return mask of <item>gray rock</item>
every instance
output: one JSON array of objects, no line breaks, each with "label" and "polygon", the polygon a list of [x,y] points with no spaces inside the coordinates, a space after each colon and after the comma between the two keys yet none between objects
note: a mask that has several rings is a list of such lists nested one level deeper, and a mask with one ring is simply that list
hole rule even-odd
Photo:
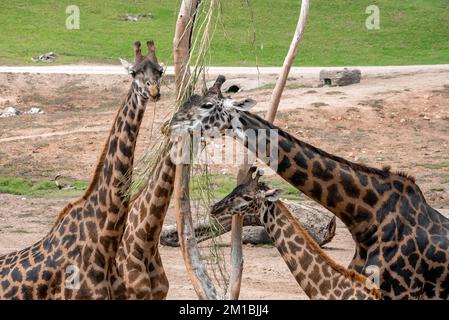
[{"label": "gray rock", "polygon": [[360,83],[361,79],[361,71],[358,69],[351,69],[345,68],[342,70],[326,70],[324,69],[320,71],[320,80],[323,85],[338,86],[345,86],[357,83]]},{"label": "gray rock", "polygon": [[251,244],[255,245],[262,244],[272,244],[272,242],[264,228],[265,227],[259,226],[245,226],[244,228],[243,226],[242,242],[245,244]]},{"label": "gray rock", "polygon": [[0,117],[12,117],[20,115],[21,113],[20,111],[13,107],[7,107],[7,108],[1,111],[0,112]]},{"label": "gray rock", "polygon": [[154,19],[154,15],[151,13],[143,13],[145,14],[140,14],[136,15],[126,14],[118,17],[122,20],[125,21],[129,21],[136,22],[140,20],[142,18]]},{"label": "gray rock", "polygon": [[[330,242],[334,237],[336,228],[336,216],[326,209],[312,202],[282,200],[294,217],[321,247],[322,246]],[[249,227],[244,227],[242,236],[244,244],[272,244],[272,242],[268,235],[265,231],[263,227],[258,227],[253,226]]]},{"label": "gray rock", "polygon": [[[299,201],[289,201],[285,200],[284,203],[288,208],[292,214],[317,243],[322,246],[330,242],[334,238],[336,227],[336,217],[326,209],[313,202]],[[258,217],[245,214],[243,224],[243,235],[242,233],[243,242],[247,244],[272,244]],[[201,221],[194,222],[195,235],[199,243],[211,238],[225,233],[231,231],[232,219],[228,215],[218,220],[216,224],[212,225],[207,222]],[[175,225],[163,226],[160,238],[160,244],[170,246],[179,246],[177,229]]]},{"label": "gray rock", "polygon": [[37,57],[33,57],[31,60],[34,62],[53,62],[56,58],[56,54],[53,52],[50,52],[43,54]]},{"label": "gray rock", "polygon": [[336,229],[336,216],[328,210],[320,205],[312,201],[294,201],[285,200],[283,201],[295,218],[314,239],[320,246],[330,242],[334,237]]}]

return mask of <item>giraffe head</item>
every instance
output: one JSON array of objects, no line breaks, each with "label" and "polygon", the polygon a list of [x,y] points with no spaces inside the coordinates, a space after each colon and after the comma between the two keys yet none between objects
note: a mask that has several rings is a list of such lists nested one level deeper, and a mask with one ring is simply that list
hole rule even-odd
[{"label": "giraffe head", "polygon": [[137,93],[145,98],[151,98],[151,100],[156,101],[160,99],[160,80],[164,72],[164,68],[158,62],[156,55],[156,49],[153,41],[147,41],[148,54],[145,56],[142,55],[140,40],[134,43],[134,55],[135,61],[133,65],[125,60],[121,59],[120,60],[123,66],[132,77],[137,89]]},{"label": "giraffe head", "polygon": [[262,176],[262,172],[258,171],[253,178],[253,174],[257,171],[257,167],[251,167],[248,172],[243,182],[238,186],[228,195],[220,201],[213,205],[211,211],[211,215],[217,218],[222,216],[239,214],[240,215],[245,215],[245,214],[261,216],[270,204],[278,200],[283,193],[281,189],[272,189],[266,184],[258,180]]},{"label": "giraffe head", "polygon": [[256,103],[253,99],[246,99],[239,101],[224,97],[221,92],[221,86],[225,80],[224,76],[220,75],[213,86],[209,89],[206,95],[201,97],[197,95],[192,96],[174,115],[170,125],[171,131],[181,130],[191,132],[200,132],[204,135],[208,135],[225,134],[226,130],[230,129],[235,131],[239,134],[238,129],[242,127],[239,114],[247,111],[253,107]]}]

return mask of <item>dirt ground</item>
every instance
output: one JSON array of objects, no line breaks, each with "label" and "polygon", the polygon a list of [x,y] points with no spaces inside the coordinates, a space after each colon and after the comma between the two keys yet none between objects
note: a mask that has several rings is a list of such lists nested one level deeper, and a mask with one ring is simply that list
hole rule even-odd
[{"label": "dirt ground", "polygon": [[[362,83],[345,87],[319,87],[316,81],[300,79],[290,79],[282,100],[276,122],[280,127],[306,141],[327,151],[351,160],[377,167],[389,165],[395,170],[404,171],[414,176],[430,204],[437,209],[449,209],[449,72],[424,72],[413,74],[362,79]],[[130,79],[125,76],[8,74],[0,74],[0,110],[11,105],[24,112],[35,106],[44,109],[44,114],[32,115],[26,114],[9,118],[0,118],[0,177],[19,177],[34,180],[50,180],[60,173],[62,181],[85,180],[89,179],[117,108],[129,87]],[[0,254],[30,245],[48,232],[58,212],[69,199],[28,198],[0,193]],[[302,299],[306,298],[274,248],[244,246],[245,264],[241,297],[245,299]],[[170,83],[162,87],[163,98],[157,104],[149,103],[140,134],[137,149],[137,160],[144,155],[158,138],[157,131],[173,110],[173,88]],[[197,298],[187,277],[179,249],[161,246],[161,253],[171,286],[168,299],[180,299]],[[339,223],[334,240],[324,248],[326,252],[342,265],[348,265],[353,253],[353,241],[344,226]],[[236,98],[251,97],[259,101],[254,111],[262,113],[268,106],[271,89],[261,88],[237,93]],[[224,254],[229,255],[229,236],[221,238]],[[167,215],[166,223],[174,223],[173,208]],[[236,167],[227,167],[227,172],[234,174]]]}]

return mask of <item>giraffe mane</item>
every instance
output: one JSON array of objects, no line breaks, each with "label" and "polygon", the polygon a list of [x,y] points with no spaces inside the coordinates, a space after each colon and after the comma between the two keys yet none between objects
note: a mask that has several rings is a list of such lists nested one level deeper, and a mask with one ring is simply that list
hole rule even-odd
[{"label": "giraffe mane", "polygon": [[413,182],[414,184],[416,181],[415,177],[411,175],[406,172],[402,171],[397,171],[394,173]]},{"label": "giraffe mane", "polygon": [[[415,183],[415,177],[403,171],[397,171],[393,173],[397,175],[398,175],[404,178],[408,179],[414,183]],[[387,165],[382,168],[382,170],[387,172],[391,172],[391,166]]]},{"label": "giraffe mane", "polygon": [[[332,268],[351,280],[354,280],[366,286],[368,279],[364,276],[356,271],[352,269],[348,269],[342,266],[329,257],[309,234],[292,215],[289,210],[282,201],[279,200],[274,203],[285,214],[289,217],[289,219],[295,230],[301,233],[301,235],[313,248],[329,265]],[[373,287],[369,292],[379,299],[382,299],[382,294],[378,289]]]}]

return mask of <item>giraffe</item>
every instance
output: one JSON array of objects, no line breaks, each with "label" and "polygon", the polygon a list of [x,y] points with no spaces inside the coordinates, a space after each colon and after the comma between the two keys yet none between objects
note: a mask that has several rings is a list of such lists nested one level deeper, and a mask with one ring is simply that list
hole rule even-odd
[{"label": "giraffe", "polygon": [[267,184],[258,181],[262,174],[259,170],[253,179],[252,175],[258,168],[251,167],[242,183],[233,190],[230,194],[214,205],[211,210],[211,215],[217,218],[225,216],[240,215],[257,216],[298,283],[310,299],[341,300],[378,300],[382,298],[380,292],[371,281],[353,270],[345,268],[338,264],[327,255],[293,216],[288,209],[279,199],[282,194],[282,190],[269,188]]},{"label": "giraffe", "polygon": [[[168,140],[160,154],[145,186],[139,194],[135,196],[130,206],[123,237],[119,246],[116,259],[119,274],[115,296],[128,299],[143,299],[160,300],[165,299],[169,289],[169,283],[165,273],[158,249],[160,234],[173,191],[176,165],[173,161],[173,157],[180,151],[178,144]],[[220,88],[223,82],[220,77],[206,93],[204,97],[221,97]],[[185,102],[184,107],[193,103],[190,99]]]},{"label": "giraffe", "polygon": [[0,256],[0,299],[104,299],[111,298],[111,285],[114,281],[115,255],[122,234],[129,202],[126,196],[133,167],[134,151],[139,130],[148,100],[158,101],[160,95],[159,84],[163,69],[156,63],[154,41],[147,41],[148,55],[144,57],[141,51],[141,43],[137,40],[134,44],[135,65],[121,61],[133,79],[129,92],[117,112],[107,139],[97,164],[89,186],[83,196],[67,205],[63,208],[50,232],[38,242],[23,250]]},{"label": "giraffe", "polygon": [[[330,154],[297,138],[249,111],[257,103],[249,98],[239,102],[228,98],[197,99],[195,104],[179,110],[174,116],[170,129],[172,134],[180,130],[197,131],[205,135],[220,134],[233,136],[250,150],[258,155],[263,154],[275,154],[279,160],[275,166],[277,174],[306,195],[331,211],[346,225],[356,243],[356,250],[349,267],[362,274],[367,274],[367,270],[377,269],[380,280],[380,289],[385,299],[449,299],[449,220],[429,205],[412,177],[402,173],[391,172],[389,168],[378,169],[351,162],[335,155]],[[258,143],[273,133],[277,134],[277,143],[270,144],[268,138],[261,150],[257,150]],[[267,158],[262,156],[261,161],[267,162]]]},{"label": "giraffe", "polygon": [[116,260],[118,272],[118,282],[114,286],[115,296],[124,299],[133,299],[158,300],[165,299],[169,288],[169,283],[164,271],[158,248],[160,234],[173,190],[175,169],[169,150],[173,147],[172,143],[168,143],[160,154],[144,188],[131,204],[126,221],[124,233],[118,248]]}]

